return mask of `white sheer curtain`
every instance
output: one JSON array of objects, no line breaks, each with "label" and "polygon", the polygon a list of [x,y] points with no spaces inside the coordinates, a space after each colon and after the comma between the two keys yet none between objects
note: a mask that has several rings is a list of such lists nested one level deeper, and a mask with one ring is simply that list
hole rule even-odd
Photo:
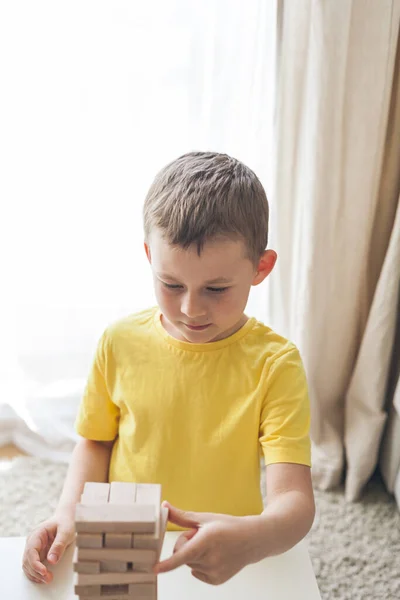
[{"label": "white sheer curtain", "polygon": [[[3,290],[1,297],[0,444],[13,441],[29,452],[66,461],[74,439],[73,422],[97,341],[104,327],[114,319],[154,303],[150,274],[142,249],[141,203],[153,176],[167,161],[191,149],[210,149],[227,152],[246,162],[257,172],[270,193],[270,159],[274,77],[276,3],[259,0],[208,0],[200,3],[181,0],[128,1],[74,0],[67,2],[15,0],[0,6],[0,115],[1,160],[4,169],[1,186],[1,246]],[[248,309],[262,319],[268,318],[263,289],[253,292]]]}]

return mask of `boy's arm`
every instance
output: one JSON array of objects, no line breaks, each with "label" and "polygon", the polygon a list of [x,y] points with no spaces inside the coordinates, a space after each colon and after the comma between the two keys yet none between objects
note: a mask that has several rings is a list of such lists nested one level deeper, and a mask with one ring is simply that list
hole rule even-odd
[{"label": "boy's arm", "polygon": [[169,509],[169,520],[182,527],[189,528],[189,531],[183,532],[177,542],[173,555],[155,566],[154,573],[166,572],[185,564],[192,568],[192,574],[202,581],[216,585],[226,581],[246,565],[287,551],[302,539],[311,528],[315,512],[314,499],[309,466],[285,463],[279,463],[267,466],[267,506],[261,515],[238,517],[220,514],[187,512],[180,510],[166,503]]},{"label": "boy's arm", "polygon": [[66,514],[72,517],[75,513],[75,505],[79,500],[86,481],[107,482],[110,458],[114,441],[106,442],[94,441],[86,439],[81,439],[74,448],[62,492],[56,510],[56,514]]},{"label": "boy's arm", "polygon": [[313,523],[315,514],[315,506],[310,467],[304,465],[284,463],[268,464],[266,471],[267,505],[259,519],[260,530],[257,537],[259,546],[255,548],[255,560],[259,560],[265,557],[277,555],[287,551],[295,545],[307,535]]}]

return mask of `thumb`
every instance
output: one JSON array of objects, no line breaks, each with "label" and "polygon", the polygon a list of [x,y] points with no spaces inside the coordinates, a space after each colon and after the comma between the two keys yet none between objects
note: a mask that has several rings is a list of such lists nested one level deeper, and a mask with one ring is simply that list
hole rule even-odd
[{"label": "thumb", "polygon": [[71,534],[68,530],[59,529],[53,542],[50,548],[47,556],[47,560],[55,565],[59,561],[63,554],[66,548],[70,541]]},{"label": "thumb", "polygon": [[196,533],[197,533],[198,529],[194,529],[190,529],[183,532],[179,537],[176,542],[174,547],[173,552],[174,553],[178,552],[189,540],[193,538]]},{"label": "thumb", "polygon": [[201,542],[197,543],[198,536],[193,535],[191,538],[181,545],[180,549],[175,552],[168,558],[156,564],[153,568],[153,573],[157,575],[160,573],[164,573],[172,570],[185,564],[189,564],[197,560],[201,546]]}]

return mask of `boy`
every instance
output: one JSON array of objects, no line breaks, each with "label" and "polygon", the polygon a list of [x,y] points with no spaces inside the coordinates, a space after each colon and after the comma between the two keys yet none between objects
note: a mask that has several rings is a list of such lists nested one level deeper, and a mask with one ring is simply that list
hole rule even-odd
[{"label": "boy", "polygon": [[[158,574],[187,563],[195,577],[212,584],[223,583],[247,564],[284,552],[301,540],[311,528],[315,510],[310,472],[309,405],[306,381],[299,353],[293,345],[244,312],[251,286],[260,284],[273,270],[277,253],[266,249],[268,232],[268,203],[263,187],[254,173],[240,162],[224,154],[198,152],[186,154],[165,167],[156,177],[146,197],[144,209],[145,249],[153,274],[158,307],[126,318],[108,327],[100,340],[77,419],[77,432],[83,437],[74,450],[64,488],[54,516],[34,530],[27,541],[22,568],[30,579],[39,582],[50,582],[53,576],[43,563],[45,558],[54,565],[74,538],[74,508],[86,481],[132,481],[161,483],[164,497],[168,501],[170,529],[184,528],[172,556],[154,567]],[[264,511],[260,489],[260,448],[264,454],[266,466],[267,504]]]}]

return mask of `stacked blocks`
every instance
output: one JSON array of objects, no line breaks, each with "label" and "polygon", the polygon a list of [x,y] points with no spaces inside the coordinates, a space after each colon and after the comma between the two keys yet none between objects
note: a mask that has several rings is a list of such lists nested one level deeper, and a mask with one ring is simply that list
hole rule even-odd
[{"label": "stacked blocks", "polygon": [[168,518],[168,509],[161,507],[161,486],[157,484],[142,484],[118,482],[104,483],[86,482],[80,503],[76,507],[75,521],[76,529],[76,548],[74,558],[75,584],[75,592],[81,599],[90,600],[157,600],[157,577],[153,572],[153,567],[159,560]]}]

